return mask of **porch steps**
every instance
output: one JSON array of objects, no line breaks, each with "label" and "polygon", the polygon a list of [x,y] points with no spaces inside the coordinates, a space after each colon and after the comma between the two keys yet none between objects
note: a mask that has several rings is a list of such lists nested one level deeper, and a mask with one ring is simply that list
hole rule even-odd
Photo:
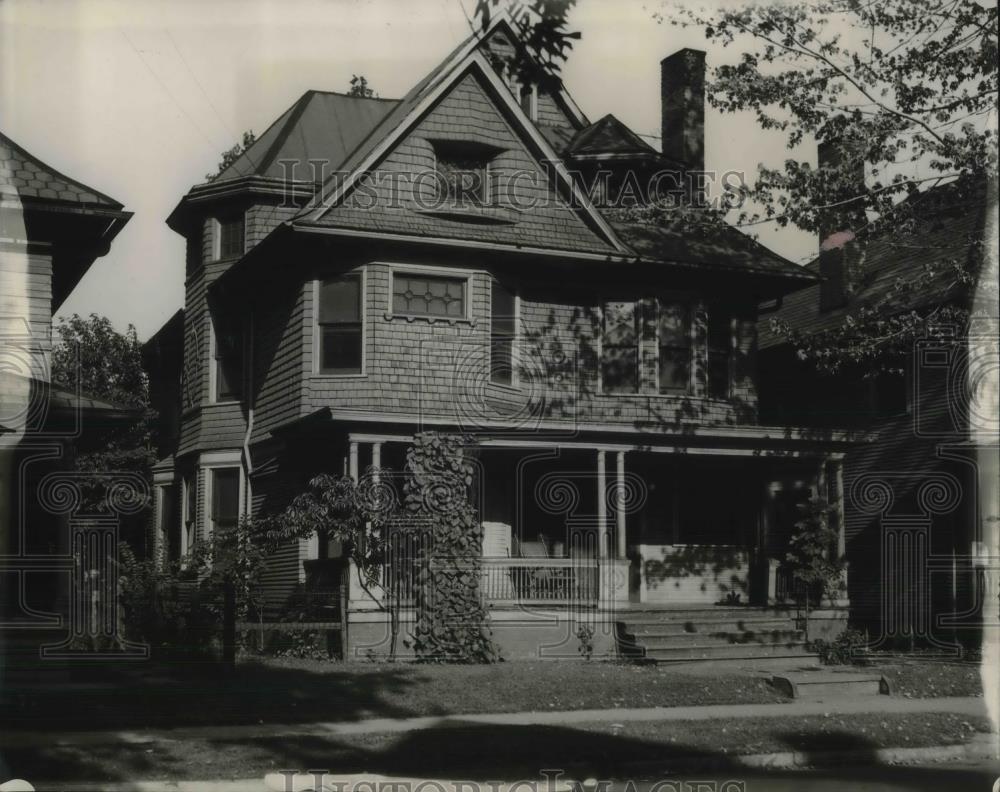
[{"label": "porch steps", "polygon": [[658,608],[633,607],[621,614],[617,625],[619,648],[623,655],[639,660],[661,662],[699,660],[733,660],[790,657],[814,657],[807,646],[805,634],[795,612],[791,610],[745,607]]}]

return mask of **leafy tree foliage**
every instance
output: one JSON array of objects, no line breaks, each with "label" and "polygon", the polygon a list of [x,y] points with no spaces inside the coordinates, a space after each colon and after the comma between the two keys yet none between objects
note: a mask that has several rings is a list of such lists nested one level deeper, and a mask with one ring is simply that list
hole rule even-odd
[{"label": "leafy tree foliage", "polygon": [[243,131],[242,141],[221,154],[222,158],[215,174],[209,173],[205,175],[205,179],[209,182],[213,181],[246,151],[256,141],[256,136],[252,130]]},{"label": "leafy tree foliage", "polygon": [[512,25],[525,48],[515,56],[511,65],[522,84],[539,84],[546,87],[557,86],[560,82],[561,66],[573,48],[573,41],[581,39],[581,33],[568,30],[568,16],[577,0],[532,0],[528,2],[510,2],[506,0],[476,0],[474,15],[482,31],[487,29],[498,11],[505,11],[509,13]]},{"label": "leafy tree foliage", "polygon": [[75,314],[61,320],[55,329],[56,341],[52,355],[53,380],[69,389],[134,411],[134,418],[110,422],[86,434],[77,441],[75,463],[78,470],[93,474],[84,484],[90,506],[103,503],[108,475],[117,472],[139,473],[148,480],[154,455],[151,435],[155,414],[149,405],[148,379],[142,365],[141,346],[134,328],[131,324],[123,334],[115,330],[109,319],[92,313],[87,319]]},{"label": "leafy tree foliage", "polygon": [[362,75],[352,75],[350,82],[350,87],[347,93],[348,96],[366,98],[378,98],[378,94],[373,89],[369,87],[366,77]]}]

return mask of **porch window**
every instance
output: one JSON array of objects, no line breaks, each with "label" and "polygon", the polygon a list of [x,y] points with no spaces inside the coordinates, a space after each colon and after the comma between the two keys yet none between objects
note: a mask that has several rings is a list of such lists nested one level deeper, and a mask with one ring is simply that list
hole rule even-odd
[{"label": "porch window", "polygon": [[245,252],[245,218],[244,213],[217,219],[218,245],[216,253],[218,260],[240,256]]},{"label": "porch window", "polygon": [[322,281],[319,288],[319,308],[318,313],[320,353],[320,374],[362,374],[363,325],[362,318],[362,281],[360,273],[351,273],[341,277]]},{"label": "porch window", "polygon": [[466,293],[467,279],[441,276],[430,276],[405,273],[393,273],[393,299],[392,306],[394,314],[448,318],[466,318]]},{"label": "porch window", "polygon": [[220,319],[213,322],[214,344],[214,387],[213,400],[217,402],[236,401],[241,400],[244,374],[244,342],[242,329],[237,321]]},{"label": "porch window", "polygon": [[637,302],[616,302],[604,302],[602,309],[603,322],[602,343],[602,383],[604,391],[610,393],[635,393],[638,389],[638,357]]},{"label": "porch window", "polygon": [[210,519],[213,532],[235,529],[239,519],[240,503],[239,493],[240,470],[237,466],[227,468],[215,468],[211,470],[211,506]]},{"label": "porch window", "polygon": [[730,368],[733,340],[730,314],[721,309],[710,310],[708,318],[708,369],[707,373],[708,397],[718,399],[728,399],[730,395]]},{"label": "porch window", "polygon": [[509,385],[513,384],[513,347],[516,330],[515,323],[516,313],[515,296],[513,292],[498,281],[494,280],[491,289],[491,335],[490,358],[490,381],[498,384]]},{"label": "porch window", "polygon": [[660,393],[685,393],[689,391],[691,358],[691,338],[690,305],[681,302],[661,301],[658,304],[658,384]]}]

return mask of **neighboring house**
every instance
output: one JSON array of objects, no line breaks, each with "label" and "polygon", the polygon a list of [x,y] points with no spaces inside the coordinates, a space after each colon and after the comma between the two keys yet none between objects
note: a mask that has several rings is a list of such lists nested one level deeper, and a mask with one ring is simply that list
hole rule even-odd
[{"label": "neighboring house", "polygon": [[[507,655],[533,654],[562,640],[567,620],[551,615],[567,604],[608,626],[616,608],[775,602],[788,586],[779,569],[790,527],[786,504],[826,485],[835,496],[845,436],[760,424],[757,414],[756,333],[759,306],[814,283],[817,277],[725,226],[709,232],[615,220],[586,194],[599,165],[611,174],[596,194],[601,204],[635,173],[703,169],[704,54],[685,49],[662,61],[664,154],[656,151],[611,115],[591,124],[565,91],[518,85],[495,58],[518,46],[512,29],[501,19],[484,35],[467,40],[399,101],[308,91],[217,178],[189,190],[167,221],[187,242],[180,439],[159,468],[160,548],[172,559],[243,514],[278,510],[318,472],[340,473],[399,489],[406,447],[418,430],[461,431],[478,439],[477,504],[485,526],[484,595],[492,608],[494,632]],[[306,562],[339,554],[315,539],[286,547],[266,569],[267,608],[276,613],[306,581]],[[348,604],[351,652],[387,650],[382,599],[352,578]],[[761,652],[802,650],[799,639],[784,647],[758,647]]]},{"label": "neighboring house", "polygon": [[132,214],[117,201],[56,171],[0,133],[0,394],[0,584],[3,588],[3,626],[60,624],[53,611],[66,590],[72,559],[67,521],[71,513],[61,508],[73,502],[68,488],[59,489],[54,478],[71,468],[74,445],[84,436],[98,437],[108,426],[132,415],[128,411],[51,382],[52,317],[96,259],[104,254]]},{"label": "neighboring house", "polygon": [[[786,297],[780,311],[760,321],[760,419],[823,427],[849,427],[872,432],[876,441],[851,448],[844,462],[845,526],[852,619],[882,645],[921,643],[978,645],[984,600],[996,599],[996,588],[986,583],[988,557],[997,555],[997,402],[996,190],[956,191],[954,183],[927,190],[912,198],[917,221],[913,230],[861,234],[847,245],[826,250],[806,268],[825,280]],[[907,353],[880,361],[893,371],[875,374],[850,365],[834,376],[819,374],[814,363],[800,360],[790,339],[770,324],[773,317],[806,337],[840,327],[863,306],[885,305],[883,317],[915,311],[940,313],[948,305],[973,311],[969,329],[944,327],[944,336],[916,340]],[[956,275],[955,262],[976,276],[971,286]]]}]

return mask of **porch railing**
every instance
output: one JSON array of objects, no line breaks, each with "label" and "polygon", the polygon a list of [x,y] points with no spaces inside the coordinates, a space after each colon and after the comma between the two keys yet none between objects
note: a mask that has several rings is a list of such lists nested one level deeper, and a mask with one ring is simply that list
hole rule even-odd
[{"label": "porch railing", "polygon": [[482,563],[481,595],[487,604],[596,605],[599,594],[599,572],[598,561],[591,559],[561,558],[483,558]]}]

